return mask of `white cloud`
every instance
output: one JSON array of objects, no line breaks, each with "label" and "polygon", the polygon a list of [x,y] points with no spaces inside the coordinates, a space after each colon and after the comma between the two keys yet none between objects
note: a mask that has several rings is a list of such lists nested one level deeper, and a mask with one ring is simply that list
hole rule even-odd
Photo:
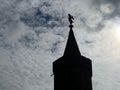
[{"label": "white cloud", "polygon": [[112,3],[109,3],[105,4],[101,4],[100,8],[103,13],[106,14],[111,14],[115,9],[114,5],[110,4]]},{"label": "white cloud", "polygon": [[[95,90],[113,90],[113,89],[117,90],[120,88],[119,81],[120,77],[119,66],[119,53],[120,53],[118,41],[116,39],[116,35],[113,35],[115,27],[119,25],[119,17],[117,18],[105,19],[104,17],[114,12],[116,8],[113,4],[101,4],[100,8],[93,4],[93,0],[62,0],[61,1],[55,0],[25,0],[23,1],[13,0],[9,2],[8,0],[3,0],[5,1],[0,1],[0,32],[0,71],[2,74],[0,72],[0,89],[5,90],[53,90],[53,77],[49,77],[52,72],[52,62],[63,54],[69,28],[66,26],[68,25],[67,18],[67,14],[70,13],[75,17],[74,23],[74,29],[75,35],[77,40],[82,54],[89,57],[93,60],[93,86]],[[104,27],[100,29],[98,25],[103,23]],[[94,30],[91,29],[99,29],[99,32]],[[115,15],[118,16],[120,15]]]}]

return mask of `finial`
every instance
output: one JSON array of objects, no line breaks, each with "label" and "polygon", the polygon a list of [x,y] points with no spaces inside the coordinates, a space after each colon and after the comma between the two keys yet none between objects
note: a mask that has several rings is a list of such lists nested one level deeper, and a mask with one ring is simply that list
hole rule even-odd
[{"label": "finial", "polygon": [[75,23],[73,21],[74,19],[72,15],[70,14],[68,14],[68,18],[70,25],[69,26],[71,30],[73,27],[72,23]]}]

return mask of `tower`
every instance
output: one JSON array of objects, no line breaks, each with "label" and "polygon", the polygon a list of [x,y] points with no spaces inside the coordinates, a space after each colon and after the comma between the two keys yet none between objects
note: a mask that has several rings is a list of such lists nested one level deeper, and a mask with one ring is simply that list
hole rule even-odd
[{"label": "tower", "polygon": [[54,90],[92,90],[92,79],[91,81],[92,73],[92,64],[90,59],[83,56],[81,54],[78,47],[74,34],[72,29],[73,27],[72,23],[74,22],[71,20],[75,19],[69,14],[69,18],[68,18],[70,22],[70,27],[69,25],[70,29],[69,34],[66,46],[64,53],[64,55],[57,60],[53,62],[53,66],[54,82]]}]

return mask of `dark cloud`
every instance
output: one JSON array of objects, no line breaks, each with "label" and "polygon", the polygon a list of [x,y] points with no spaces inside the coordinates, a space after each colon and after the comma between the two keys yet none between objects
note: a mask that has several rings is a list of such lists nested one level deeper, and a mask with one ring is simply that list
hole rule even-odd
[{"label": "dark cloud", "polygon": [[28,48],[36,48],[38,46],[37,43],[38,38],[34,32],[29,32],[27,33],[21,37],[18,41],[24,46]]},{"label": "dark cloud", "polygon": [[[113,13],[111,13],[105,16],[107,17],[104,18],[113,18],[115,16],[119,16],[120,12],[119,7],[120,9],[120,1],[118,0],[93,0],[93,2],[94,6],[100,8],[101,5],[105,4],[109,4],[113,5],[113,6],[115,10],[114,9]],[[110,9],[111,9],[111,8],[110,7]]]},{"label": "dark cloud", "polygon": [[115,6],[119,4],[120,2],[119,0],[93,0],[94,4],[96,3],[98,5],[102,4],[111,3],[115,5]]},{"label": "dark cloud", "polygon": [[50,50],[51,50],[52,53],[56,53],[58,48],[57,46],[62,42],[59,41],[57,41],[54,43],[53,44]]},{"label": "dark cloud", "polygon": [[[89,33],[89,32],[98,32],[101,31],[104,28],[103,20],[101,20],[100,22],[97,22],[97,23],[93,23],[96,26],[92,27],[89,24],[87,24],[88,21],[86,20],[86,17],[81,17],[80,20],[83,26],[84,25],[84,27],[86,27],[86,30]],[[92,22],[92,21],[91,22]],[[91,23],[92,24],[92,23]]]},{"label": "dark cloud", "polygon": [[90,41],[86,40],[85,42],[86,44],[90,44],[94,42],[95,41]]},{"label": "dark cloud", "polygon": [[[21,15],[20,20],[26,24],[27,25],[31,27],[37,27],[41,26],[45,27],[49,27],[53,28],[53,27],[57,26],[57,27],[65,25],[63,24],[65,23],[61,20],[64,18],[58,15],[53,16],[53,15],[45,13],[46,12],[42,12],[42,10],[38,7],[36,8],[32,8],[24,13],[24,14]],[[54,12],[57,14],[59,14],[59,12],[57,11]],[[46,6],[46,3],[45,4]],[[47,6],[48,8],[48,5]]]},{"label": "dark cloud", "polygon": [[116,17],[120,17],[120,1],[118,0],[91,0],[92,2],[92,6],[93,4],[92,8],[93,7],[102,14],[103,20],[102,21],[98,23],[97,27],[93,28],[91,28],[88,26],[88,32],[90,28],[91,30],[92,31],[100,31],[105,27],[105,23],[102,22],[112,19],[114,19]]}]

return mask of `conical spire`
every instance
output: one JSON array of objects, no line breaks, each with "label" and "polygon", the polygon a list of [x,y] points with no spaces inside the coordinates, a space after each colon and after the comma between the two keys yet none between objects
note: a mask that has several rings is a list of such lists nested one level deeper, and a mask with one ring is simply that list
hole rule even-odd
[{"label": "conical spire", "polygon": [[74,34],[72,29],[73,27],[72,23],[75,23],[73,21],[74,19],[72,15],[68,14],[68,18],[70,25],[69,24],[70,29],[68,39],[65,50],[64,55],[65,56],[78,56],[79,55],[80,56],[81,55],[76,41]]},{"label": "conical spire", "polygon": [[70,28],[69,34],[68,38],[65,50],[64,52],[64,56],[78,56],[79,55],[80,56],[81,55],[79,49],[79,48],[76,41],[74,34],[74,33],[71,27]]}]

